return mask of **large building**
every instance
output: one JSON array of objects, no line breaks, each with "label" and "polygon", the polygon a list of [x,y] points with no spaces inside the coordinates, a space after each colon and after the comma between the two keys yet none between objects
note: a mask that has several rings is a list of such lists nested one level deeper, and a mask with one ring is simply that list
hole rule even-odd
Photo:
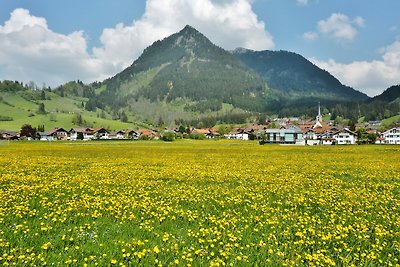
[{"label": "large building", "polygon": [[400,129],[398,126],[397,128],[393,128],[386,131],[381,134],[381,138],[385,141],[382,143],[387,144],[400,144]]},{"label": "large building", "polygon": [[282,127],[279,129],[266,129],[265,132],[265,143],[289,144],[304,144],[304,142],[303,133],[301,129],[295,126],[290,126],[287,128]]}]

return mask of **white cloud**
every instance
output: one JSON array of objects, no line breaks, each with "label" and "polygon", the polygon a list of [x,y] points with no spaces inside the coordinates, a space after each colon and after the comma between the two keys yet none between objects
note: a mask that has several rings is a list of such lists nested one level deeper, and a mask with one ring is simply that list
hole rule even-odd
[{"label": "white cloud", "polygon": [[356,25],[360,27],[364,27],[365,23],[365,21],[362,17],[358,16],[352,21],[356,24]]},{"label": "white cloud", "polygon": [[184,0],[147,0],[145,13],[141,19],[133,22],[132,25],[128,25],[118,24],[117,27],[105,29],[101,37],[102,47],[94,49],[94,54],[98,57],[109,61],[116,65],[127,66],[149,45],[153,42],[168,36],[182,29],[185,25],[189,24],[207,36],[213,42],[226,49],[233,49],[237,47],[243,47],[256,50],[266,49],[270,49],[274,47],[274,43],[271,36],[265,29],[265,24],[257,18],[257,15],[253,12],[251,4],[252,0],[204,0],[200,1]]},{"label": "white cloud", "polygon": [[318,39],[318,33],[316,32],[306,32],[303,34],[303,38],[306,40],[312,41]]},{"label": "white cloud", "polygon": [[32,80],[39,84],[43,82],[53,86],[64,82],[70,80],[82,79],[86,81],[95,80],[96,78],[105,77],[107,67],[97,59],[89,56],[87,52],[87,45],[86,40],[82,31],[74,32],[68,35],[64,35],[56,33],[50,30],[45,19],[30,15],[29,11],[24,9],[15,9],[11,14],[10,19],[2,26],[0,26],[0,77],[3,79],[9,79],[27,82]]},{"label": "white cloud", "polygon": [[397,41],[392,44],[382,49],[382,57],[380,60],[366,61],[357,61],[347,64],[339,63],[332,59],[324,62],[314,58],[309,59],[315,64],[321,68],[327,70],[336,77],[343,83],[359,90],[371,96],[374,96],[381,93],[390,86],[400,84],[400,41]]},{"label": "white cloud", "polygon": [[320,20],[317,24],[317,28],[318,32],[339,41],[350,41],[354,40],[358,33],[358,31],[356,27],[360,27],[364,26],[365,20],[361,17],[357,17],[352,20],[344,14],[338,13],[333,13],[330,17],[324,20]]},{"label": "white cloud", "polygon": [[11,14],[10,19],[0,26],[0,78],[16,80],[27,82],[32,80],[39,84],[45,81],[48,85],[55,86],[70,80],[78,79],[88,82],[104,79],[115,74],[132,63],[142,52],[145,48],[154,42],[180,30],[187,24],[196,28],[207,36],[213,42],[226,49],[233,49],[239,46],[257,50],[274,48],[273,37],[266,31],[264,22],[260,21],[252,9],[252,0],[204,0],[200,1],[184,0],[147,0],[145,12],[139,20],[133,21],[131,25],[118,24],[112,28],[104,29],[100,38],[101,45],[88,52],[87,41],[83,31],[77,31],[66,35],[54,32],[48,27],[46,19],[31,15],[27,9],[15,9]]}]

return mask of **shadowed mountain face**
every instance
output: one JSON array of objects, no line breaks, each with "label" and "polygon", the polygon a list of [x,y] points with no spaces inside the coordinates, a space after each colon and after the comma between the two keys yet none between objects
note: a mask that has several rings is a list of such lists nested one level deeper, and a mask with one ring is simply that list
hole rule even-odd
[{"label": "shadowed mountain face", "polygon": [[284,97],[290,100],[300,99],[309,97],[316,98],[323,100],[330,100],[357,101],[367,99],[368,96],[342,84],[334,77],[326,71],[319,68],[303,57],[295,53],[284,51],[254,51],[243,49],[237,49],[232,53],[249,67],[257,72],[268,84],[272,88],[280,93]]},{"label": "shadowed mountain face", "polygon": [[392,86],[384,91],[381,95],[376,96],[372,98],[371,98],[369,102],[374,102],[378,101],[385,102],[390,102],[399,101],[400,103],[400,85],[395,85],[397,86]]}]

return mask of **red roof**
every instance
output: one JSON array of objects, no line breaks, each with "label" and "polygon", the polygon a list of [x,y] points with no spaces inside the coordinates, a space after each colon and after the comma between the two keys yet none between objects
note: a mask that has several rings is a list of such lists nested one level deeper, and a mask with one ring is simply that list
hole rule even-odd
[{"label": "red roof", "polygon": [[152,136],[153,136],[157,135],[155,131],[146,129],[140,129],[139,132],[141,135]]}]

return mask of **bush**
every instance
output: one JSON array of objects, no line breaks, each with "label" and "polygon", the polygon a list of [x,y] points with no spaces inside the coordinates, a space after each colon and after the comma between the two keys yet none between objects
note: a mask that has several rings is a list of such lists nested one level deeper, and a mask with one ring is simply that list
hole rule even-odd
[{"label": "bush", "polygon": [[77,140],[83,140],[84,138],[84,134],[82,132],[78,132],[77,135]]},{"label": "bush", "polygon": [[139,140],[150,140],[150,137],[146,135],[143,134],[139,136]]},{"label": "bush", "polygon": [[198,140],[202,140],[206,139],[206,136],[203,134],[189,134],[189,138],[192,139]]},{"label": "bush", "polygon": [[4,116],[0,115],[0,121],[13,121],[13,118],[8,116]]},{"label": "bush", "polygon": [[162,140],[164,141],[171,142],[175,140],[175,134],[171,132],[165,132],[162,136]]}]

